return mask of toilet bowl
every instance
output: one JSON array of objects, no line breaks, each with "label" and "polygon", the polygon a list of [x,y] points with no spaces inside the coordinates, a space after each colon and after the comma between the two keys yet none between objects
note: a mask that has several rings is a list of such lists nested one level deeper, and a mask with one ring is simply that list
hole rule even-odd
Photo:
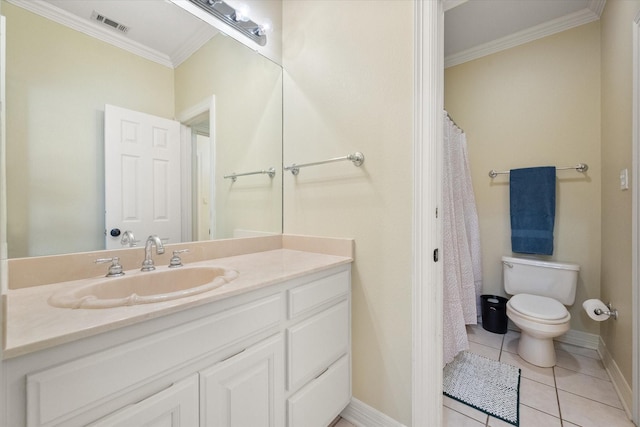
[{"label": "toilet bowl", "polygon": [[502,257],[504,286],[506,292],[512,296],[507,303],[506,310],[507,317],[522,331],[518,345],[518,354],[526,361],[539,367],[552,367],[557,363],[553,339],[569,331],[571,317],[566,306],[574,304],[579,266],[575,264],[552,262],[526,258]]},{"label": "toilet bowl", "polygon": [[553,339],[569,331],[570,314],[562,304],[551,298],[526,294],[519,294],[512,297],[507,303],[507,316],[521,331],[518,347],[518,354],[526,361],[534,365],[542,367],[553,367],[556,363],[556,356]]}]

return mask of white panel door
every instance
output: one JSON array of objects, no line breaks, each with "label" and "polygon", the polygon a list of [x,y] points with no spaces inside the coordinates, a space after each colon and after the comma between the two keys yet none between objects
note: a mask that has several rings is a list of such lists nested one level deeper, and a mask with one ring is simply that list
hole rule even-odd
[{"label": "white panel door", "polygon": [[194,374],[186,379],[174,384],[170,387],[148,398],[129,406],[90,425],[92,427],[193,427],[199,425],[199,407],[198,375]]},{"label": "white panel door", "polygon": [[284,382],[284,344],[281,334],[247,349],[241,353],[219,363],[200,373],[201,426],[212,427],[280,427],[284,425],[284,408],[283,404]]},{"label": "white panel door", "polygon": [[106,104],[105,109],[105,205],[106,249],[121,248],[121,234],[128,230],[132,231],[136,239],[144,241],[148,236],[154,234],[171,243],[181,242],[180,129],[179,122]]}]

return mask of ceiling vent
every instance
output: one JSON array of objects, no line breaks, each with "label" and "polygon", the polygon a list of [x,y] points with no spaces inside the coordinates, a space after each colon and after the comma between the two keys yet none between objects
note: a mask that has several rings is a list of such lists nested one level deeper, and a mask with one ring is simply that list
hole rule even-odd
[{"label": "ceiling vent", "polygon": [[93,11],[91,15],[91,19],[96,21],[106,26],[108,26],[120,32],[125,34],[129,31],[129,27],[126,26],[108,18],[101,14],[95,11]]}]

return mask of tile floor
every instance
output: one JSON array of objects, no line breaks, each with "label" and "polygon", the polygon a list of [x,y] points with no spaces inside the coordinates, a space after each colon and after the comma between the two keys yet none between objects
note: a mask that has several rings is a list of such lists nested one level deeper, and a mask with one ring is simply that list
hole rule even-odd
[{"label": "tile floor", "polygon": [[[520,400],[520,427],[633,427],[634,425],[629,421],[597,352],[593,350],[556,342],[557,365],[553,368],[541,368],[527,363],[517,355],[518,332],[510,331],[505,335],[490,333],[478,325],[467,327],[470,346],[469,351],[519,367],[521,371]],[[512,426],[445,396],[443,414],[445,427],[507,427]],[[333,427],[355,427],[341,418]]]},{"label": "tile floor", "polygon": [[[517,355],[518,332],[510,331],[505,335],[489,333],[479,325],[467,327],[470,344],[470,351],[521,368],[520,403],[520,427],[628,427],[633,427],[624,410],[596,351],[566,344],[556,343],[557,365],[552,368],[541,368],[527,363]],[[444,396],[444,415],[445,427],[505,427],[511,425]]]}]

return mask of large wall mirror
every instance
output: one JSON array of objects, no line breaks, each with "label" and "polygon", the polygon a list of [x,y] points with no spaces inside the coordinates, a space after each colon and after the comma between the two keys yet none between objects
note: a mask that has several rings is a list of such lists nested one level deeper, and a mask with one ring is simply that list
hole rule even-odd
[{"label": "large wall mirror", "polygon": [[[181,166],[180,188],[181,241],[236,237],[243,234],[282,233],[282,67],[167,1],[47,0],[39,3],[47,12],[30,9],[30,0],[2,1],[1,10],[7,21],[6,75],[7,111],[6,140],[7,164],[7,239],[9,258],[99,250],[109,246],[109,239],[120,246],[120,236],[109,236],[111,229],[128,227],[105,222],[105,104],[180,122]],[[271,169],[275,168],[275,175],[261,174],[241,176],[234,181],[223,176]],[[79,21],[84,29],[108,25],[94,34],[74,28]],[[114,22],[124,25],[127,32],[112,27]]]}]

